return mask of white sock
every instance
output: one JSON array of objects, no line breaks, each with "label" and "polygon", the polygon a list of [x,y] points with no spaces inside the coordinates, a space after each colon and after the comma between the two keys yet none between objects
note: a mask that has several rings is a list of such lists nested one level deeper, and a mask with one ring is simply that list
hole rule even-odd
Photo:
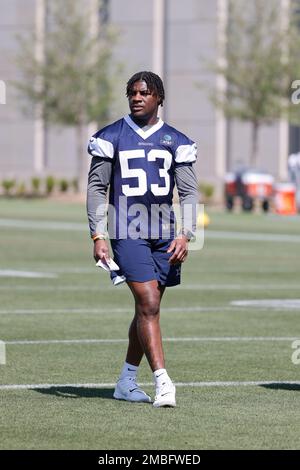
[{"label": "white sock", "polygon": [[166,369],[159,369],[153,372],[156,387],[160,387],[166,382],[171,382],[171,380],[167,373]]},{"label": "white sock", "polygon": [[130,364],[125,361],[121,372],[120,379],[123,379],[127,377],[136,377],[138,370],[138,366],[133,366],[135,365]]}]

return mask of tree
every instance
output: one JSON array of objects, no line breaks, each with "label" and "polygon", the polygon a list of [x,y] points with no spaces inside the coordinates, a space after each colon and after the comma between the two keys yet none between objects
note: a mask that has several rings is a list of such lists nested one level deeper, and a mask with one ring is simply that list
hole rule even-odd
[{"label": "tree", "polygon": [[92,122],[103,123],[107,118],[108,110],[112,97],[112,89],[111,82],[112,67],[111,63],[112,47],[115,36],[107,26],[102,26],[100,31],[91,34],[91,13],[83,8],[83,0],[52,0],[47,4],[49,15],[49,27],[45,37],[43,59],[37,58],[34,52],[34,45],[37,38],[33,35],[20,39],[20,52],[17,59],[22,75],[16,85],[29,106],[40,105],[43,118],[48,122],[64,126],[75,126],[77,143],[77,172],[79,183],[79,190],[83,192],[86,182],[85,162],[86,158],[85,131],[87,125]]},{"label": "tree", "polygon": [[250,161],[253,166],[257,165],[258,142],[258,135],[260,127],[264,124],[270,124],[283,116],[299,123],[299,112],[297,118],[290,102],[292,76],[297,77],[296,72],[299,62],[300,43],[297,22],[297,17],[293,4],[283,12],[280,8],[280,1],[254,0],[250,2],[229,0],[229,19],[226,50],[226,57],[223,64],[209,68],[224,77],[227,84],[226,93],[210,96],[215,105],[223,110],[226,117],[233,118],[250,122],[252,126],[252,141]]}]

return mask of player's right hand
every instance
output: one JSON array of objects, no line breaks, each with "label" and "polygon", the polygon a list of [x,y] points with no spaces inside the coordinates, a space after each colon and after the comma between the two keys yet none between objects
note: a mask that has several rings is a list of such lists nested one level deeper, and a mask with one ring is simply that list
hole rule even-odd
[{"label": "player's right hand", "polygon": [[106,240],[96,240],[94,243],[94,251],[93,255],[96,262],[100,259],[102,262],[109,261],[110,259],[109,249],[108,244]]}]

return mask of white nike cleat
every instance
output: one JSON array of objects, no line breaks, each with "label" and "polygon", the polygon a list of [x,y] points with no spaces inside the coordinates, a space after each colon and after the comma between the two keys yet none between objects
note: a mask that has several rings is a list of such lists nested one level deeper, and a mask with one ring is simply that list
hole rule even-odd
[{"label": "white nike cleat", "polygon": [[165,381],[161,386],[156,389],[156,394],[153,406],[158,408],[161,407],[176,407],[176,398],[175,400],[176,389],[174,385],[171,381]]},{"label": "white nike cleat", "polygon": [[133,402],[144,402],[151,403],[152,401],[150,397],[140,388],[136,382],[136,377],[127,377],[117,382],[113,396],[115,399],[128,401]]}]

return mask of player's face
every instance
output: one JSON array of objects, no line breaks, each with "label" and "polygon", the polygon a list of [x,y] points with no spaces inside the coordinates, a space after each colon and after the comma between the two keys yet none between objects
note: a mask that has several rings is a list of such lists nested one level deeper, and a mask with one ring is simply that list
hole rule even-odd
[{"label": "player's face", "polygon": [[147,85],[145,81],[138,81],[133,84],[128,97],[131,116],[132,117],[139,121],[142,121],[148,124],[156,123],[157,111],[159,104],[160,99],[157,95],[149,90]]}]

